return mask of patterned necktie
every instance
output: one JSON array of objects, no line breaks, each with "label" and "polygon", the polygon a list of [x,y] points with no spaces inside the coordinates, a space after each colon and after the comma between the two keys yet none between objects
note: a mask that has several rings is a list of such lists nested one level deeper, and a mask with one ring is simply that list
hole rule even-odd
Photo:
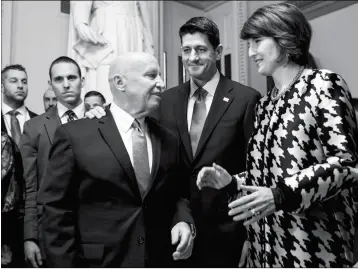
[{"label": "patterned necktie", "polygon": [[71,110],[67,110],[65,114],[69,117],[68,118],[67,122],[75,121],[77,118],[76,114]]},{"label": "patterned necktie", "polygon": [[146,137],[143,131],[140,126],[140,124],[136,119],[132,124],[133,131],[132,134],[132,139],[133,161],[133,166],[141,195],[143,198],[147,188],[150,175],[149,161],[148,154]]},{"label": "patterned necktie", "polygon": [[203,127],[205,122],[206,116],[206,110],[205,99],[208,93],[205,89],[201,88],[198,88],[194,94],[197,98],[197,99],[194,105],[192,119],[190,130],[191,145],[192,149],[193,156],[196,156],[195,155],[199,142]]},{"label": "patterned necktie", "polygon": [[7,113],[10,115],[11,134],[11,136],[17,145],[19,145],[20,140],[21,136],[21,131],[19,122],[16,116],[20,114],[21,113],[15,110],[13,110]]}]

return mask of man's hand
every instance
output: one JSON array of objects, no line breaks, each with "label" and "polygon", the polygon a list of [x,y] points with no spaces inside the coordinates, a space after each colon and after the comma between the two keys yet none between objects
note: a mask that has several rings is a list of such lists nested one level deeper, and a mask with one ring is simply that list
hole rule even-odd
[{"label": "man's hand", "polygon": [[85,113],[85,117],[90,119],[97,118],[99,119],[105,116],[106,114],[105,110],[101,107],[99,106],[98,106],[94,107],[94,108],[90,110]]},{"label": "man's hand", "polygon": [[29,262],[32,267],[37,268],[41,266],[42,264],[42,258],[40,250],[38,246],[35,242],[28,240],[24,242],[25,259]]},{"label": "man's hand", "polygon": [[193,241],[194,239],[191,233],[190,225],[184,222],[179,222],[173,227],[171,231],[172,245],[174,245],[178,244],[176,250],[173,254],[173,259],[175,260],[186,259],[190,257],[191,256],[194,243]]},{"label": "man's hand", "polygon": [[107,42],[103,36],[94,32],[92,28],[86,24],[84,23],[82,23],[77,26],[77,32],[80,38],[85,41],[96,45],[98,44],[101,45],[106,45],[107,43]]},{"label": "man's hand", "polygon": [[200,191],[203,187],[209,187],[217,189],[221,189],[228,185],[231,182],[232,178],[230,174],[223,168],[216,164],[214,162],[212,167],[203,167],[200,171],[197,178],[197,185]]}]

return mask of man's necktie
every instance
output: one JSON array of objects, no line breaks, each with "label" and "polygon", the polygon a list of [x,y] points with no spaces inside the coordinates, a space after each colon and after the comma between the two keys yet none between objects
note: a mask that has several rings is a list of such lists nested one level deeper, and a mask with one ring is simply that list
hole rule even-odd
[{"label": "man's necktie", "polygon": [[11,134],[12,137],[16,144],[19,145],[20,140],[21,136],[21,131],[19,122],[16,116],[21,113],[15,110],[13,110],[7,113],[10,115]]},{"label": "man's necktie", "polygon": [[206,110],[205,99],[208,93],[205,89],[201,88],[198,88],[193,95],[197,97],[197,99],[194,105],[192,119],[190,130],[190,134],[193,157],[195,155],[198,145],[206,117]]},{"label": "man's necktie", "polygon": [[76,114],[71,110],[67,110],[65,114],[69,117],[68,118],[67,122],[75,121],[77,118]]},{"label": "man's necktie", "polygon": [[147,189],[150,176],[150,171],[148,154],[146,137],[143,131],[140,126],[140,124],[136,119],[132,124],[133,131],[132,134],[132,138],[133,160],[133,166],[135,173],[140,192],[143,198]]}]

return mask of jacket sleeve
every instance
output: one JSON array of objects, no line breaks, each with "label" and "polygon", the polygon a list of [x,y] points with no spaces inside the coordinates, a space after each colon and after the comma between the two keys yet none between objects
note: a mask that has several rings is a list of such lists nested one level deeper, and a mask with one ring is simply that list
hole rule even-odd
[{"label": "jacket sleeve", "polygon": [[335,196],[344,190],[352,188],[358,181],[358,170],[357,147],[355,139],[357,136],[357,124],[355,112],[352,106],[352,99],[348,88],[344,80],[338,75],[334,73],[329,73],[323,76],[323,83],[317,89],[317,94],[318,100],[314,114],[317,125],[317,131],[321,148],[325,156],[325,161],[308,167],[285,179],[285,185],[283,189],[285,197],[291,196],[290,200],[296,205],[290,205],[290,210],[298,213],[307,210],[314,203],[323,202]]},{"label": "jacket sleeve", "polygon": [[29,126],[28,122],[25,122],[23,132],[20,143],[20,150],[22,158],[23,168],[23,175],[25,183],[24,222],[24,240],[32,240],[37,242],[38,238],[38,220],[37,203],[38,177],[37,164],[38,150],[36,142],[36,138],[34,134],[31,134],[31,129]]},{"label": "jacket sleeve", "polygon": [[43,208],[43,214],[40,219],[40,226],[43,230],[43,234],[46,260],[47,266],[52,267],[74,267],[76,258],[75,242],[76,216],[76,206],[78,187],[76,173],[75,159],[69,137],[63,125],[56,130],[54,137],[54,142],[51,148],[49,158],[49,163],[40,187],[38,197],[38,202]]},{"label": "jacket sleeve", "polygon": [[190,175],[185,172],[186,170],[183,163],[183,158],[182,154],[184,150],[180,148],[179,140],[178,143],[178,155],[177,168],[178,182],[180,182],[180,185],[178,189],[180,190],[179,194],[179,198],[176,205],[176,213],[174,217],[173,223],[173,227],[176,223],[183,222],[194,224],[194,219],[193,219],[189,203],[190,197],[190,189],[189,176]]}]

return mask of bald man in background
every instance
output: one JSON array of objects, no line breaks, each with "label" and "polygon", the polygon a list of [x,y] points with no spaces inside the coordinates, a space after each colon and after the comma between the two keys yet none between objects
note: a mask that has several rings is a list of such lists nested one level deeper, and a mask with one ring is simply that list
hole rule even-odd
[{"label": "bald man in background", "polygon": [[48,167],[43,183],[39,190],[38,201],[43,207],[42,223],[47,263],[48,267],[173,267],[173,261],[190,257],[193,245],[194,233],[193,221],[188,204],[189,178],[183,177],[178,139],[167,129],[148,116],[159,105],[164,84],[159,74],[159,66],[157,61],[152,55],[144,53],[128,53],[117,58],[109,68],[109,82],[114,101],[102,119],[84,119],[60,126],[55,134]]},{"label": "bald man in background", "polygon": [[45,112],[46,112],[51,108],[56,106],[57,102],[57,98],[54,91],[53,90],[50,86],[45,92],[43,96],[43,100]]}]

